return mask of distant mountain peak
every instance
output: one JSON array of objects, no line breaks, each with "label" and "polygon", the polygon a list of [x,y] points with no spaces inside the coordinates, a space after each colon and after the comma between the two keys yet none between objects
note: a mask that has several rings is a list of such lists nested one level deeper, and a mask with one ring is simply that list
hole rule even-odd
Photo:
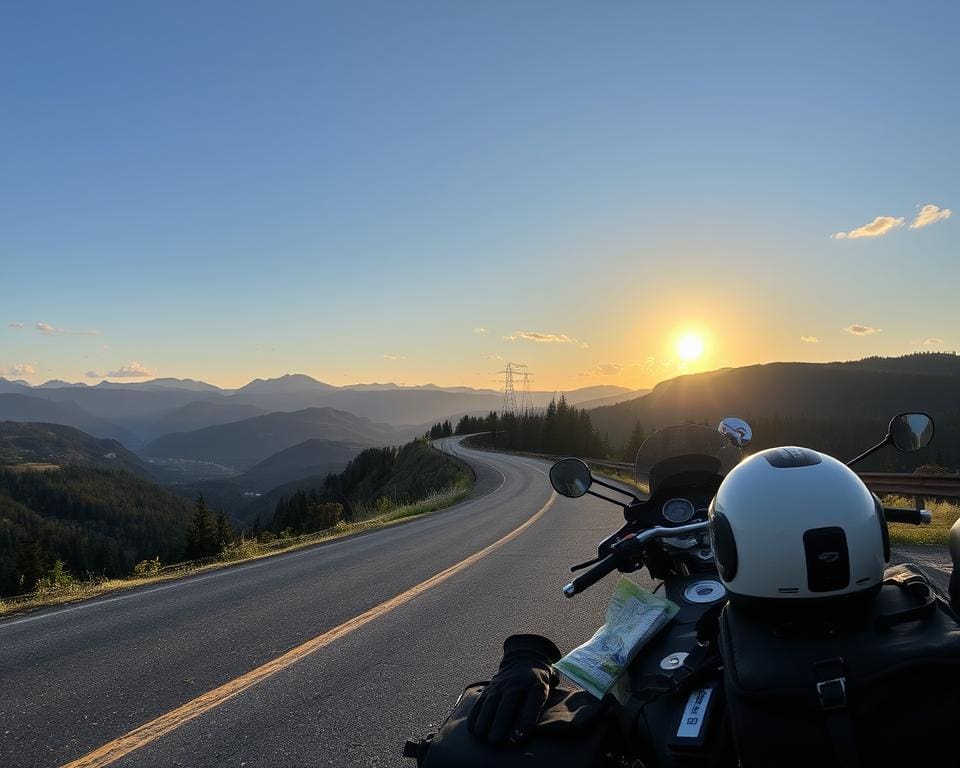
[{"label": "distant mountain peak", "polygon": [[39,389],[66,388],[73,387],[86,387],[87,385],[81,382],[71,383],[63,380],[53,379],[35,387]]},{"label": "distant mountain peak", "polygon": [[287,392],[306,391],[318,389],[323,390],[336,389],[331,385],[317,380],[307,374],[286,374],[282,376],[270,379],[255,379],[239,389],[238,392]]}]

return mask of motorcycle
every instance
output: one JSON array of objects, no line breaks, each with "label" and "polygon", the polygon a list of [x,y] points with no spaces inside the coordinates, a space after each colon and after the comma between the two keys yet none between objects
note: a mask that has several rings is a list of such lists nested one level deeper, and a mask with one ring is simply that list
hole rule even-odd
[{"label": "motorcycle", "polygon": [[[673,426],[655,432],[641,446],[635,459],[635,486],[595,476],[583,460],[568,457],[553,464],[549,478],[556,492],[571,499],[589,495],[622,507],[625,524],[598,544],[597,556],[570,569],[580,573],[562,588],[565,596],[572,599],[614,572],[629,573],[645,567],[651,577],[661,582],[657,590],[680,609],[671,621],[651,637],[629,662],[615,696],[604,696],[607,716],[616,723],[593,764],[615,766],[738,765],[737,749],[731,737],[722,695],[716,691],[722,663],[718,651],[718,619],[728,597],[719,577],[709,532],[708,508],[726,474],[741,461],[753,437],[749,424],[740,418],[725,418],[716,430],[694,425]],[[925,414],[905,413],[892,418],[885,438],[847,463],[851,467],[889,444],[903,452],[917,451],[929,444],[934,432],[933,420]],[[921,525],[932,521],[928,511],[883,507],[886,522]],[[446,765],[446,760],[426,760],[430,738],[406,752],[425,766]],[[960,520],[950,536],[955,575],[960,572]],[[537,746],[526,748],[524,765],[560,765],[537,759]],[[960,580],[951,579],[949,600],[955,610],[960,604]],[[491,758],[471,762],[452,756],[450,764],[488,764]],[[455,720],[444,728],[465,731],[465,724]],[[495,762],[506,766],[508,751],[503,750]]]}]

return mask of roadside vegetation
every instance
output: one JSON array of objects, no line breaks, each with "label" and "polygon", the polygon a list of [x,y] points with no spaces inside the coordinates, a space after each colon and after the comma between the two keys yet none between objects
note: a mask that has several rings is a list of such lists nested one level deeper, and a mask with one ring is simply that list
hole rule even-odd
[{"label": "roadside vegetation", "polygon": [[[928,525],[915,526],[911,525],[889,525],[891,542],[895,544],[908,545],[920,545],[946,547],[948,542],[948,535],[951,527],[960,515],[960,506],[945,500],[928,500],[923,506],[932,513],[932,522]],[[884,505],[891,506],[913,508],[913,500],[903,497],[888,496],[884,498]]]},{"label": "roadside vegetation", "polygon": [[[8,570],[7,592],[0,592],[0,614],[77,600],[112,591],[180,577],[234,563],[310,546],[320,542],[392,524],[454,505],[469,495],[475,482],[471,471],[459,461],[440,453],[421,440],[396,448],[370,449],[357,456],[342,473],[328,476],[321,487],[300,491],[279,500],[271,520],[237,531],[227,516],[210,508],[202,495],[191,505],[171,496],[185,508],[179,509],[176,554],[170,557],[152,553],[140,557],[122,573],[76,569],[69,558],[75,553],[68,537],[56,536],[30,539],[0,538],[0,545],[11,545],[0,551],[0,564]],[[51,525],[53,533],[74,528],[58,520],[49,521],[25,506],[26,496],[16,502],[3,493],[12,487],[2,484],[5,473],[0,472],[0,535],[11,533],[10,509],[23,516],[23,510]],[[62,497],[63,509],[71,508],[70,498]],[[18,473],[16,477],[30,479],[34,473]],[[129,474],[120,480],[120,487],[131,480]]]}]

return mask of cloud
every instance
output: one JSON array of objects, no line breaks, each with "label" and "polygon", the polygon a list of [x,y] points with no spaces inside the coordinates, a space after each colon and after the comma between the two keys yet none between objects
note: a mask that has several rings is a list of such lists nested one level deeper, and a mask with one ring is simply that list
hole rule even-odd
[{"label": "cloud", "polygon": [[8,372],[10,375],[21,376],[28,376],[36,373],[34,366],[28,363],[15,363],[9,368]]},{"label": "cloud", "polygon": [[489,330],[483,327],[476,327],[472,329],[474,334],[482,335],[486,335],[490,333]]},{"label": "cloud", "polygon": [[406,358],[405,356],[390,354],[383,354],[383,359],[391,361],[396,361],[405,360]]},{"label": "cloud", "polygon": [[939,338],[929,338],[922,341],[923,345],[931,346],[935,345],[939,345],[944,343],[943,339]]},{"label": "cloud", "polygon": [[504,340],[511,341],[523,340],[538,343],[550,343],[573,344],[578,346],[583,349],[590,348],[587,343],[564,334],[544,333],[528,331],[516,331],[511,335],[502,337]]},{"label": "cloud", "polygon": [[937,205],[928,204],[923,206],[915,218],[908,227],[911,229],[917,229],[925,227],[938,221],[945,220],[951,217],[952,213],[951,209],[940,209]]},{"label": "cloud", "polygon": [[24,328],[25,324],[21,322],[8,322],[8,327],[15,330],[19,330]]},{"label": "cloud", "polygon": [[108,372],[106,377],[115,378],[139,378],[152,377],[154,374],[137,361],[133,361],[129,365],[123,366],[117,370]]},{"label": "cloud", "polygon": [[37,331],[46,335],[81,335],[94,336],[99,335],[99,331],[95,330],[85,330],[77,331],[56,327],[47,323],[39,322],[35,326]]},{"label": "cloud", "polygon": [[810,336],[802,335],[800,338],[801,341],[805,343],[819,343],[820,339],[815,336]]},{"label": "cloud", "polygon": [[856,229],[851,230],[847,232],[838,232],[831,235],[830,237],[837,240],[884,236],[893,230],[900,227],[904,224],[904,217],[895,218],[890,216],[878,216],[871,222]]},{"label": "cloud", "polygon": [[843,330],[853,335],[862,336],[872,335],[881,332],[883,329],[857,324],[853,324],[843,329]]},{"label": "cloud", "polygon": [[85,378],[96,379],[101,379],[105,377],[102,374],[94,370],[90,370],[85,373]]},{"label": "cloud", "polygon": [[481,359],[490,360],[501,361],[505,361],[505,358],[498,354],[492,354],[488,355],[484,355]]},{"label": "cloud", "polygon": [[580,373],[580,376],[612,376],[620,374],[626,366],[620,363],[601,363],[596,365],[593,369],[586,371]]}]

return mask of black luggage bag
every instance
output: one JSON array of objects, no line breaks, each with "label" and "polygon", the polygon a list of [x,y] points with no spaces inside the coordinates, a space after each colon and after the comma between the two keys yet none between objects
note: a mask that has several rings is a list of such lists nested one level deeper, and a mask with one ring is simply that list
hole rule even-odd
[{"label": "black luggage bag", "polygon": [[960,739],[953,741],[960,726],[960,624],[948,604],[916,566],[889,567],[877,598],[862,608],[826,616],[773,617],[758,609],[728,604],[721,618],[720,643],[729,716],[742,767],[781,766],[864,768],[882,766],[947,768],[960,765]]},{"label": "black luggage bag", "polygon": [[530,741],[521,746],[512,745],[494,746],[473,737],[466,726],[468,717],[486,682],[471,684],[462,693],[453,710],[437,732],[421,740],[408,742],[404,751],[405,756],[416,760],[419,768],[568,768],[601,768],[608,765],[608,741],[614,724],[608,702],[599,702],[587,692],[559,687],[551,691],[543,713]]}]

